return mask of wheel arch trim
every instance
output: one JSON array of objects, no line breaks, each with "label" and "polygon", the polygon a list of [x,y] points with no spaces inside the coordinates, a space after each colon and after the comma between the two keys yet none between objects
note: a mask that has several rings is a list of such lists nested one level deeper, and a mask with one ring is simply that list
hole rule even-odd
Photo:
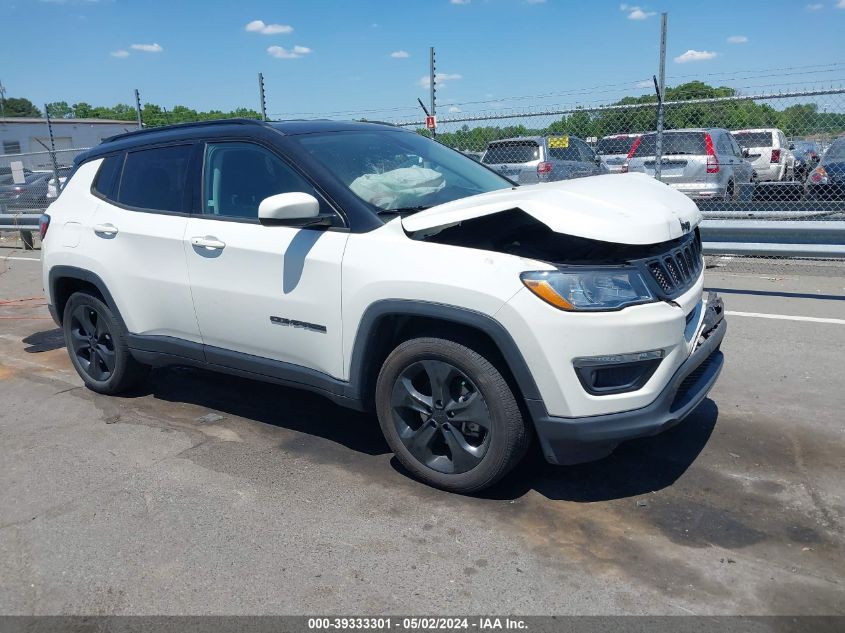
[{"label": "wheel arch trim", "polygon": [[59,265],[51,268],[48,277],[48,281],[55,315],[61,325],[63,314],[56,303],[58,283],[62,280],[68,279],[86,282],[94,286],[101,294],[106,304],[126,331],[126,326],[122,316],[105,282],[96,274],[86,269],[64,265]]},{"label": "wheel arch trim", "polygon": [[366,386],[364,378],[367,372],[368,364],[377,346],[376,335],[383,318],[396,316],[423,317],[457,324],[477,330],[486,335],[493,341],[520,389],[522,397],[526,400],[541,400],[536,383],[520,350],[508,331],[501,323],[491,316],[468,308],[435,302],[401,299],[384,299],[372,303],[364,312],[357,328],[350,359],[350,371],[349,375],[354,397],[363,400],[366,396],[364,390]]}]

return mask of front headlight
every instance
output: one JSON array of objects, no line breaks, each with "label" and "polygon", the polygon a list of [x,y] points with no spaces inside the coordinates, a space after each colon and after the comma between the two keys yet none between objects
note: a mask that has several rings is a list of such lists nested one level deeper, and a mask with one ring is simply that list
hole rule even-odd
[{"label": "front headlight", "polygon": [[555,271],[524,272],[521,276],[522,283],[536,295],[557,308],[568,311],[598,311],[617,310],[627,306],[656,301],[654,296],[637,270],[633,268],[614,267],[602,268],[574,268]]}]

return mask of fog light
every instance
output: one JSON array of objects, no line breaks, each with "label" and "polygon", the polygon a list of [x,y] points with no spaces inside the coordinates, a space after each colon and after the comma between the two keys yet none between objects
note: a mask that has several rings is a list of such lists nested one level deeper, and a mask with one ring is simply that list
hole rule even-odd
[{"label": "fog light", "polygon": [[585,390],[592,395],[607,395],[635,391],[642,388],[658,367],[665,354],[662,349],[634,353],[577,358],[573,360],[573,365],[580,381]]}]

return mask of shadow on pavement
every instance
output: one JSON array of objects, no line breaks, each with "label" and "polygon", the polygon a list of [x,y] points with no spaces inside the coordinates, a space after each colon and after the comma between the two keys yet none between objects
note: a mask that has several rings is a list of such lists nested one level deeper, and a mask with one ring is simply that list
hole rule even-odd
[{"label": "shadow on pavement", "polygon": [[64,335],[60,328],[55,328],[50,330],[34,333],[21,340],[29,347],[24,347],[24,351],[28,353],[37,353],[55,350],[65,347]]},{"label": "shadow on pavement", "polygon": [[718,408],[712,400],[707,399],[687,418],[675,427],[658,435],[621,443],[612,454],[602,460],[571,466],[556,466],[546,463],[536,446],[526,460],[501,482],[480,496],[493,499],[511,499],[520,497],[532,488],[549,499],[579,502],[592,502],[631,497],[662,489],[673,484],[693,463],[706,445],[714,429],[718,416]]},{"label": "shadow on pavement", "polygon": [[186,402],[234,416],[326,439],[366,455],[381,455],[389,452],[375,416],[343,408],[318,395],[309,392],[209,371],[190,368],[171,367],[154,370],[139,395],[149,394],[158,399],[170,402]]},{"label": "shadow on pavement", "polygon": [[[664,488],[672,484],[686,471],[706,445],[717,421],[718,407],[708,398],[681,424],[659,435],[622,443],[611,455],[598,461],[572,466],[554,466],[546,463],[536,441],[520,465],[500,483],[478,495],[483,498],[503,500],[519,498],[533,489],[550,499],[580,502],[594,502],[635,496]],[[365,455],[382,455],[390,452],[374,414],[348,410],[310,392],[193,368],[170,367],[153,370],[144,385],[126,397],[140,397],[148,395],[167,402],[189,403],[233,416],[325,439]],[[63,331],[55,329],[33,334],[23,339],[27,352],[35,353],[64,347]],[[394,457],[390,462],[394,469],[407,476],[411,476]]]}]

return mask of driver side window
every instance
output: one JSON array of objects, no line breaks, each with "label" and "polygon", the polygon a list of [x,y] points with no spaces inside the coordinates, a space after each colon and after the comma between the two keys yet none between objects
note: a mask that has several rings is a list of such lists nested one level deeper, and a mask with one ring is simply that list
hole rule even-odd
[{"label": "driver side window", "polygon": [[258,206],[264,198],[280,193],[299,192],[309,193],[321,201],[320,196],[308,182],[272,152],[258,145],[244,142],[225,142],[206,144],[203,180],[203,215],[233,219],[258,220]]}]

